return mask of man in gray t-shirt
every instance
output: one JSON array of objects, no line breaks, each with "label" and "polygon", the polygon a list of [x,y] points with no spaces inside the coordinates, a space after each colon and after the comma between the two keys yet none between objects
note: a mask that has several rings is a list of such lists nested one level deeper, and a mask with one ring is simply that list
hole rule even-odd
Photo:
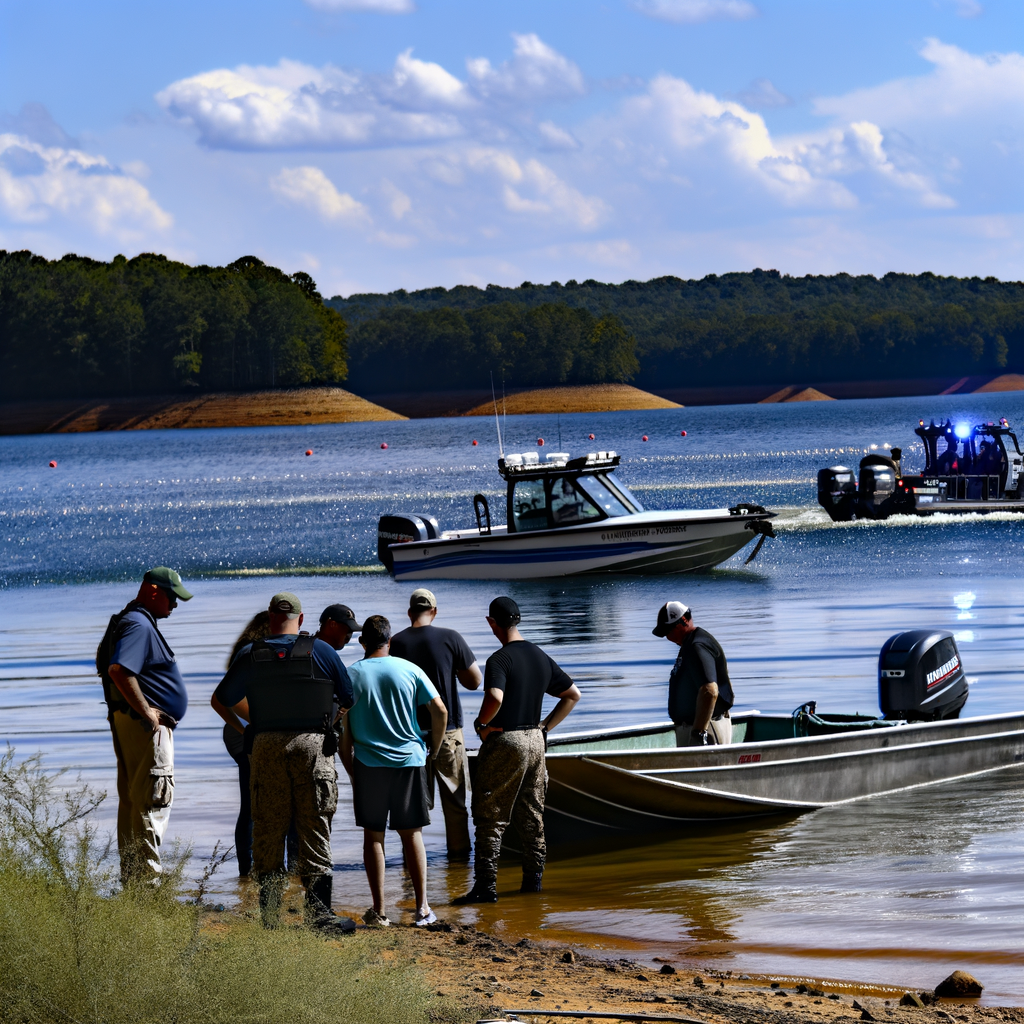
[{"label": "man in gray t-shirt", "polygon": [[677,746],[731,743],[732,737],[730,709],[734,702],[734,695],[728,673],[727,660],[721,647],[711,634],[693,624],[691,610],[680,602],[671,601],[663,605],[659,612],[653,635],[669,639],[680,648],[670,676],[668,710],[676,729]]}]

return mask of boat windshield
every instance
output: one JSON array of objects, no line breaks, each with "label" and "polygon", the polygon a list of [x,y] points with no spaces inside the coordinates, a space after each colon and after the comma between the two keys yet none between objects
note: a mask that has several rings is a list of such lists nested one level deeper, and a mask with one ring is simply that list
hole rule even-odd
[{"label": "boat windshield", "polygon": [[517,533],[549,528],[547,502],[544,479],[519,480],[515,484],[512,501],[512,512]]},{"label": "boat windshield", "polygon": [[614,473],[597,474],[596,479],[609,486],[612,492],[617,494],[620,499],[624,499],[624,503],[626,507],[626,512],[616,514],[625,514],[644,511],[643,505],[617,477]]},{"label": "boat windshield", "polygon": [[590,497],[604,512],[609,517],[615,517],[629,515],[631,511],[607,485],[605,481],[598,475],[588,475],[579,482],[585,488]]},{"label": "boat windshield", "polygon": [[596,507],[593,501],[576,486],[577,480],[567,476],[554,479],[552,483],[551,496],[551,507],[553,524],[557,526],[603,518],[601,511]]}]

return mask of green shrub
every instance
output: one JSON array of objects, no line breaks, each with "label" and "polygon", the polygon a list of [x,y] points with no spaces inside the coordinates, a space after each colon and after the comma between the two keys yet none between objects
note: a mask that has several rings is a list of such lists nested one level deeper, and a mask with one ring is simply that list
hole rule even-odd
[{"label": "green shrub", "polygon": [[107,845],[103,843],[89,818],[103,797],[82,786],[66,789],[61,774],[44,772],[38,757],[17,763],[11,748],[0,760],[0,1021],[22,1024],[62,1022],[121,1024],[140,1022],[250,1022],[254,1024],[342,1022],[426,1022],[429,997],[422,980],[411,966],[381,958],[382,947],[395,945],[397,937],[367,933],[328,943],[300,926],[265,932],[255,920],[241,915],[219,915],[226,925],[209,926],[201,905],[203,884],[189,899],[180,883],[186,856],[181,854],[158,887],[140,886],[113,893]]}]

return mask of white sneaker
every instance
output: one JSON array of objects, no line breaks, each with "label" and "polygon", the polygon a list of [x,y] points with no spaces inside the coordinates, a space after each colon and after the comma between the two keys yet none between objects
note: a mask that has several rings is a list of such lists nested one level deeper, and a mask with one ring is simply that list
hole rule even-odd
[{"label": "white sneaker", "polygon": [[381,928],[390,927],[391,923],[389,919],[384,915],[377,912],[371,907],[363,914],[363,921],[366,926],[370,927]]},{"label": "white sneaker", "polygon": [[425,915],[420,915],[418,913],[413,925],[416,927],[425,927],[437,921],[437,917],[433,910],[428,910]]}]

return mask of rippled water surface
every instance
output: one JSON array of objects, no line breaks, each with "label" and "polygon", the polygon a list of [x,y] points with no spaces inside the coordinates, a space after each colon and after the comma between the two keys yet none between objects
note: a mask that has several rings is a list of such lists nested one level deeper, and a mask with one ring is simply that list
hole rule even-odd
[{"label": "rippled water surface", "polygon": [[[153,562],[178,566],[197,598],[176,611],[164,629],[188,679],[192,705],[176,737],[179,780],[171,831],[202,856],[232,833],[237,783],[208,700],[237,630],[277,589],[294,589],[313,613],[334,600],[402,622],[408,588],[394,584],[375,564],[375,518],[386,509],[432,510],[446,528],[472,521],[471,495],[481,489],[501,504],[492,421],[463,419],[293,428],[43,436],[6,439],[0,457],[0,703],[5,739],[112,791],[113,757],[91,659],[107,618],[131,597],[139,571]],[[580,684],[585,698],[569,723],[576,729],[662,719],[673,647],[649,635],[655,611],[668,598],[683,598],[727,649],[740,706],[785,711],[812,697],[823,710],[875,711],[875,657],[886,637],[901,629],[932,625],[955,629],[972,685],[968,714],[1020,710],[1024,516],[963,517],[832,525],[814,503],[814,473],[822,464],[855,464],[871,445],[903,445],[905,466],[921,461],[911,431],[920,416],[1024,421],[1024,395],[994,395],[507,419],[506,450],[528,450],[542,436],[551,450],[615,449],[623,455],[622,477],[650,508],[720,507],[749,498],[780,511],[780,534],[748,568],[742,553],[706,577],[516,582],[508,587],[524,609],[524,634],[543,644]],[[663,838],[638,849],[570,851],[552,860],[541,897],[519,897],[516,865],[503,868],[498,906],[461,914],[508,933],[598,944],[633,956],[712,957],[724,968],[930,986],[958,965],[982,978],[989,999],[1024,999],[1023,774],[1012,771],[692,839]],[[437,581],[441,623],[461,629],[482,661],[496,647],[482,616],[495,584]],[[333,837],[339,904],[359,913],[369,902],[346,786]],[[433,898],[438,905],[467,885],[468,871],[445,866],[442,830],[437,819],[428,831]],[[226,897],[238,891],[228,869],[218,883]],[[396,863],[390,877],[394,899],[404,898]],[[472,718],[479,698],[467,694],[465,710]]]}]

